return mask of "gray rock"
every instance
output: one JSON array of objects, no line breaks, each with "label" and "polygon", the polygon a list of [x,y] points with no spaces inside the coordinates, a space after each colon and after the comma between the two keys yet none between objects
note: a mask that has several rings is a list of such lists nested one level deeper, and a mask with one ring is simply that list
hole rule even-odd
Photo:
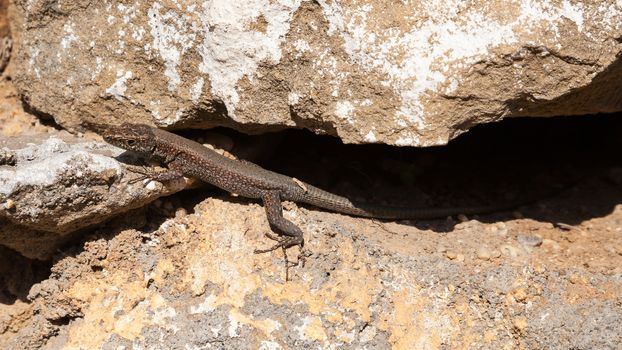
[{"label": "gray rock", "polygon": [[521,234],[517,236],[517,241],[522,245],[528,247],[537,247],[543,244],[543,238],[537,235],[527,235]]},{"label": "gray rock", "polygon": [[3,157],[10,160],[0,167],[0,243],[17,251],[30,258],[46,259],[74,232],[101,222],[115,215],[139,207],[160,196],[180,190],[185,184],[178,182],[165,187],[158,183],[140,183],[131,184],[127,181],[138,176],[130,172],[114,158],[124,152],[104,143],[80,139],[65,133],[50,136],[27,136],[16,138],[5,138],[0,140]]}]

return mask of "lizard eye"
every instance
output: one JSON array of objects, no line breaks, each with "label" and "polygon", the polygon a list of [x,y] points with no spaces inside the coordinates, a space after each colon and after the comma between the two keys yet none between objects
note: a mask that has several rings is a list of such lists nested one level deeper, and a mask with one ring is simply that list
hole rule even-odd
[{"label": "lizard eye", "polygon": [[127,145],[131,146],[135,144],[136,142],[135,140],[131,139],[126,141]]}]

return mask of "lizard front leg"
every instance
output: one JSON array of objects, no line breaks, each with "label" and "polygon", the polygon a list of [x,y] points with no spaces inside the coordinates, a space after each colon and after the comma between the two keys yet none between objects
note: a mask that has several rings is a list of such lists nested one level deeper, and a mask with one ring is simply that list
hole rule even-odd
[{"label": "lizard front leg", "polygon": [[176,170],[164,169],[166,170],[155,170],[155,169],[143,166],[127,165],[126,163],[125,167],[129,170],[134,173],[142,175],[127,182],[131,184],[136,183],[142,181],[146,179],[154,180],[162,183],[171,181],[176,180],[183,177],[182,173]]},{"label": "lizard front leg", "polygon": [[156,170],[153,168],[143,166],[127,165],[125,166],[132,172],[139,174],[143,176],[130,180],[129,183],[134,183],[139,182],[146,179],[154,180],[163,183],[172,181],[180,179],[184,177],[182,164],[179,164],[179,161],[173,160],[166,164],[167,168],[163,170]]}]

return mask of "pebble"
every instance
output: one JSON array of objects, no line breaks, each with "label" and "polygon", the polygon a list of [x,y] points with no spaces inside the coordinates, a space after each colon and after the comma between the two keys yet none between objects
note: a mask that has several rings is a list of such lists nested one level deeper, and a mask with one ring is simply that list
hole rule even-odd
[{"label": "pebble", "polygon": [[482,260],[490,260],[492,257],[492,253],[488,248],[484,247],[480,247],[477,251],[477,257]]},{"label": "pebble", "polygon": [[508,229],[506,224],[502,222],[496,224],[488,226],[486,230],[491,233],[495,233],[501,236],[506,236],[508,232]]},{"label": "pebble", "polygon": [[187,215],[187,210],[185,208],[181,207],[175,210],[175,217],[179,218]]},{"label": "pebble", "polygon": [[500,246],[500,250],[503,255],[508,256],[513,258],[517,257],[520,253],[520,250],[517,248],[508,244],[503,244],[505,245]]},{"label": "pebble", "polygon": [[460,254],[453,251],[447,251],[445,254],[447,258],[448,258],[451,260],[455,260],[459,262],[460,262],[464,261],[465,257],[463,254]]},{"label": "pebble", "polygon": [[486,260],[490,260],[498,258],[501,256],[501,252],[499,250],[495,249],[491,249],[484,247],[482,247],[477,250],[477,256],[479,259]]},{"label": "pebble", "polygon": [[522,302],[526,300],[527,296],[528,296],[526,291],[525,288],[517,288],[512,294],[515,300]]},{"label": "pebble", "polygon": [[4,204],[4,208],[7,210],[13,209],[15,206],[15,202],[11,199],[7,199],[5,203]]},{"label": "pebble", "polygon": [[531,247],[537,247],[543,244],[543,240],[540,236],[536,235],[517,235],[517,240],[521,245]]}]

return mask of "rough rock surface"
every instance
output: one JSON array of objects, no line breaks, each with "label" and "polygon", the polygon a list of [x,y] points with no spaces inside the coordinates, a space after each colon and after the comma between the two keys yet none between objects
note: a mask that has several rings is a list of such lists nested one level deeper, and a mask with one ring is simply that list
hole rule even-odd
[{"label": "rough rock surface", "polygon": [[[369,221],[338,215],[291,208],[286,214],[307,233],[309,252],[304,265],[292,268],[292,280],[284,284],[282,254],[254,255],[252,249],[268,244],[263,236],[268,225],[260,205],[208,198],[194,208],[194,213],[167,220],[148,232],[120,230],[111,238],[92,238],[81,250],[71,251],[52,268],[53,276],[29,290],[33,316],[5,339],[7,348],[80,349],[157,348],[178,349],[264,349],[331,348],[410,349],[475,348],[616,349],[622,335],[622,248],[619,244],[619,229],[604,233],[603,221],[593,220],[570,232],[545,224],[520,220],[487,224],[472,220],[458,224],[452,233],[442,234],[395,223],[382,228]],[[528,226],[529,234],[544,239],[539,247],[522,244],[518,237]],[[622,209],[619,205],[610,218],[622,221]],[[585,246],[598,236],[599,245]],[[585,263],[574,265],[574,259]]]},{"label": "rough rock surface", "polygon": [[14,0],[13,14],[19,70],[15,76],[19,90],[33,108],[52,116],[65,127],[75,127],[83,116],[149,122],[165,127],[225,125],[248,131],[264,131],[277,128],[296,127],[339,136],[347,143],[377,142],[400,145],[440,145],[476,124],[496,121],[505,117],[584,114],[622,110],[622,21],[622,3],[618,0],[590,2],[516,0],[472,3],[457,0],[446,3],[430,0],[394,2],[374,0],[344,1],[331,0],[227,1],[74,1]]},{"label": "rough rock surface", "polygon": [[17,251],[30,258],[49,259],[69,234],[150,202],[159,197],[179,190],[184,187],[183,181],[171,183],[166,187],[159,183],[151,182],[146,186],[143,182],[131,183],[138,175],[130,172],[112,157],[124,152],[100,141],[90,141],[77,138],[66,133],[58,133],[54,135],[46,135],[0,138],[0,243]]}]

